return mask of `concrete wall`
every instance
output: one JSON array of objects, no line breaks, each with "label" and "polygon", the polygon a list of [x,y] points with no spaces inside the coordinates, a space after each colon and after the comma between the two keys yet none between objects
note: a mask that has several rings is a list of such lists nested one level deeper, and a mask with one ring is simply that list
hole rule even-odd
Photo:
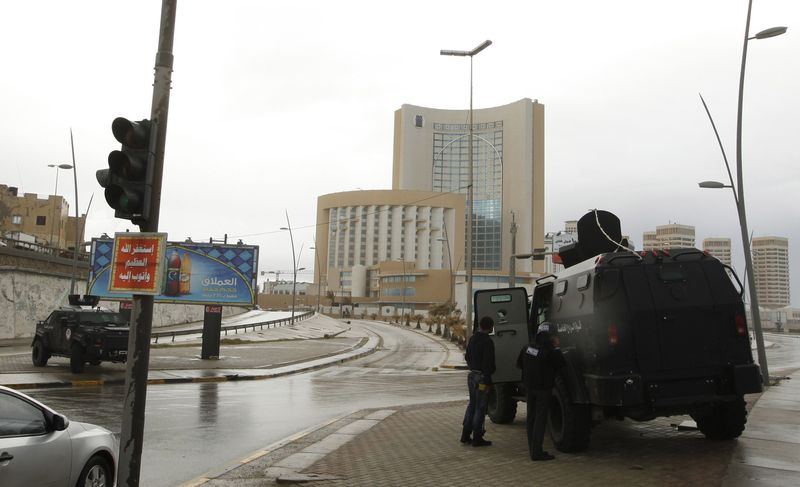
[{"label": "concrete wall", "polygon": [[[36,322],[46,318],[54,307],[67,304],[70,285],[72,264],[70,260],[43,255],[29,251],[0,248],[0,339],[32,337],[35,331]],[[156,304],[154,309],[153,326],[155,328],[177,324],[202,321],[204,310],[203,305]],[[79,263],[76,292],[84,293],[88,266],[84,263]],[[246,308],[227,306],[223,308],[223,317],[245,312]],[[101,302],[102,305],[114,310],[118,310],[118,302]]]}]

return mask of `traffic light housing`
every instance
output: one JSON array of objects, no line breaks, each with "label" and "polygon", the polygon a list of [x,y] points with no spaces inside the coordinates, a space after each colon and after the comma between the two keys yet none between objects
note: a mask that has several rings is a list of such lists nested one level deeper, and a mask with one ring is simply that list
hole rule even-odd
[{"label": "traffic light housing", "polygon": [[96,177],[101,186],[105,188],[105,198],[110,207],[114,209],[116,218],[126,219],[140,226],[146,224],[150,216],[154,153],[154,131],[150,120],[132,121],[119,117],[112,122],[112,131],[114,136],[122,145],[121,149],[113,151],[108,156],[108,169],[97,170]]}]

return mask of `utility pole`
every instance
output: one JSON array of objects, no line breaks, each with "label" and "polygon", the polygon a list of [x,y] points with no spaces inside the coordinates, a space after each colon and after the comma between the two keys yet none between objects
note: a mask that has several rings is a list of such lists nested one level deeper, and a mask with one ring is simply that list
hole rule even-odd
[{"label": "utility pole", "polygon": [[[130,487],[139,487],[139,481],[144,430],[146,395],[154,296],[144,295],[134,295],[131,316],[129,341],[125,380],[125,392],[120,440],[118,485]],[[152,186],[150,197],[150,217],[139,227],[142,232],[158,232],[158,227],[163,168],[173,61],[172,53],[177,0],[162,0],[159,41],[156,59],[150,120],[155,134],[153,159]]]}]

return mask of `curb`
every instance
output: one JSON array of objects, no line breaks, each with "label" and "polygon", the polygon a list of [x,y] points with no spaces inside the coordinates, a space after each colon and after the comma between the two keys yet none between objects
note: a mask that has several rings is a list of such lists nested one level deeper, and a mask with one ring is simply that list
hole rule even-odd
[{"label": "curb", "polygon": [[[289,370],[270,369],[263,374],[253,375],[244,375],[234,374],[203,377],[184,377],[149,379],[145,382],[149,385],[195,383],[210,383],[231,381],[262,380],[286,376],[302,372],[320,369],[333,365],[339,364],[364,357],[375,352],[379,345],[378,340],[373,338],[364,338],[348,351],[331,355],[324,355],[317,358],[291,364],[283,364],[284,367],[298,366]],[[30,389],[64,387],[76,387],[118,385],[126,383],[124,378],[108,379],[60,381],[37,383],[5,384],[3,385],[17,390]],[[312,365],[302,366],[303,362]],[[324,361],[320,363],[310,364],[317,361]],[[357,352],[362,347],[366,349]]]}]

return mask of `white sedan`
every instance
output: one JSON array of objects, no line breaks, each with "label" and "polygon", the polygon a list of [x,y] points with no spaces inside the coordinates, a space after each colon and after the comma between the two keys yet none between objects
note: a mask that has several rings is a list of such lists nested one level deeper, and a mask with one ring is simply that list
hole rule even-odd
[{"label": "white sedan", "polygon": [[72,421],[32,398],[8,387],[0,386],[0,487],[42,486],[85,487],[113,487],[117,463],[116,454],[118,445],[113,433],[104,428],[90,424]]}]

